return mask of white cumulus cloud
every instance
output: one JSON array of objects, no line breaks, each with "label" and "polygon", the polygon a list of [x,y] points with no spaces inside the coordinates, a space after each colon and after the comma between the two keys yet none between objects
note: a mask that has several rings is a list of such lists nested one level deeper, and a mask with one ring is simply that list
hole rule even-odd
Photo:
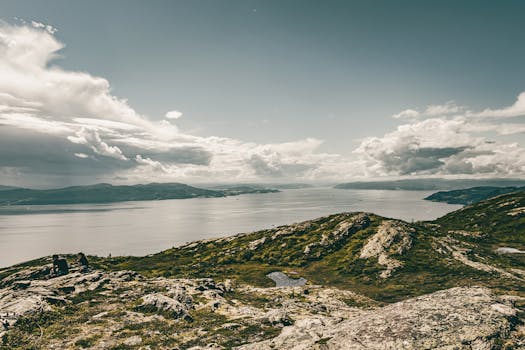
[{"label": "white cumulus cloud", "polygon": [[397,129],[382,136],[366,138],[354,152],[349,149],[346,155],[321,152],[323,140],[308,138],[279,143],[254,143],[218,136],[202,137],[189,134],[178,128],[176,122],[183,114],[175,109],[167,113],[164,120],[151,118],[136,112],[125,99],[113,96],[109,80],[86,73],[64,69],[56,62],[64,45],[56,39],[54,27],[36,22],[17,26],[0,22],[0,173],[4,181],[24,185],[40,184],[57,185],[126,179],[130,182],[169,181],[195,182],[200,181],[239,181],[342,180],[366,176],[441,175],[494,176],[525,176],[525,152],[521,144],[504,140],[505,135],[517,135],[524,132],[524,124],[517,121],[501,124],[500,119],[525,115],[525,93],[521,94],[512,106],[473,113],[453,102],[406,110],[394,116],[402,123]]},{"label": "white cumulus cloud", "polygon": [[478,117],[485,117],[508,118],[517,117],[521,116],[525,116],[525,92],[521,92],[517,98],[514,104],[510,106],[497,109],[492,109],[488,108],[480,112],[469,112],[468,115]]},{"label": "white cumulus cloud", "polygon": [[166,113],[165,117],[168,119],[180,119],[178,118],[182,117],[183,113],[179,111],[175,110],[174,110]]},{"label": "white cumulus cloud", "polygon": [[[0,126],[0,146],[5,146],[0,154],[0,171],[11,174],[21,173],[38,181],[61,181],[58,171],[65,168],[64,176],[73,177],[71,170],[75,169],[95,178],[89,181],[107,180],[122,178],[143,182],[158,179],[184,181],[229,181],[256,180],[262,178],[311,177],[337,155],[328,155],[317,152],[322,141],[310,139],[274,144],[257,144],[218,136],[200,137],[181,132],[174,122],[183,115],[177,110],[167,112],[165,120],[153,120],[136,112],[127,101],[112,94],[110,83],[104,78],[61,68],[56,62],[64,45],[54,37],[52,27],[37,22],[19,26],[0,23]],[[53,154],[53,163],[35,160],[37,153],[43,161],[42,153]],[[7,150],[16,144],[19,149],[16,158]],[[35,150],[36,142],[45,142],[45,147]]]}]

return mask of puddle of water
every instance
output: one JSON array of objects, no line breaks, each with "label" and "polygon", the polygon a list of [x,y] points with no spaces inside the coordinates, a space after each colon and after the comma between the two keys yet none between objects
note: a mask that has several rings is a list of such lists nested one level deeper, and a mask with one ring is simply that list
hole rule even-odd
[{"label": "puddle of water", "polygon": [[525,253],[525,251],[522,251],[515,248],[507,247],[500,247],[495,250],[496,253],[503,254],[521,254]]},{"label": "puddle of water", "polygon": [[276,285],[276,287],[290,287],[303,286],[306,284],[307,280],[301,277],[301,278],[296,279],[288,277],[287,275],[282,272],[273,272],[266,275],[266,276],[274,281]]}]

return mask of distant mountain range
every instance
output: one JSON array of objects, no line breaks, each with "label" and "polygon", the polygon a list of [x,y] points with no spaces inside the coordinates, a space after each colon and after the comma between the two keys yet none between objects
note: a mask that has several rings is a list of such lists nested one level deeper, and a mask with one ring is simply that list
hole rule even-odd
[{"label": "distant mountain range", "polygon": [[484,186],[480,187],[476,187],[465,189],[437,192],[423,199],[438,202],[445,202],[451,204],[460,204],[467,205],[479,202],[500,195],[520,191],[524,191],[525,187],[500,187]]},{"label": "distant mountain range", "polygon": [[200,197],[221,197],[251,193],[258,193],[279,192],[278,190],[259,187],[248,186],[217,189],[207,189],[199,188],[179,183],[156,183],[133,185],[126,185],[116,186],[109,184],[102,183],[94,185],[65,187],[67,188],[38,190],[34,189],[16,188],[5,186],[0,186],[0,205],[36,205],[59,204],[104,203],[127,201],[159,200],[174,199],[182,199]]},{"label": "distant mountain range", "polygon": [[517,179],[454,179],[426,178],[424,179],[409,179],[386,181],[354,182],[342,183],[335,186],[338,189],[355,189],[378,190],[415,190],[428,191],[451,190],[455,190],[468,188],[485,186],[496,187],[525,187],[525,180]]}]

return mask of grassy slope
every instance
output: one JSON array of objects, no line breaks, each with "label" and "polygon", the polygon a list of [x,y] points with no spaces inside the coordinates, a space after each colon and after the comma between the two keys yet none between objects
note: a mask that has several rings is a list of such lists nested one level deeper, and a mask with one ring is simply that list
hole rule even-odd
[{"label": "grassy slope", "polygon": [[513,247],[521,250],[525,250],[525,213],[509,216],[509,211],[525,207],[525,191],[503,195],[469,206],[449,214],[435,221],[441,226],[441,232],[448,232],[456,230],[464,230],[483,233],[480,237],[459,236],[461,240],[476,245],[478,254],[489,261],[503,267],[525,269],[525,254],[498,254],[493,251],[499,247]]},{"label": "grassy slope", "polygon": [[[499,197],[452,213],[436,221],[411,224],[415,230],[412,249],[402,255],[393,256],[405,264],[389,278],[384,280],[377,276],[383,269],[375,259],[360,259],[359,254],[362,247],[385,218],[370,214],[368,226],[355,231],[342,243],[322,247],[317,257],[305,257],[304,250],[309,243],[321,241],[323,235],[333,231],[337,224],[349,219],[353,214],[336,214],[292,227],[291,234],[270,239],[277,231],[291,227],[281,227],[237,236],[231,239],[220,239],[198,242],[145,257],[126,257],[98,261],[102,266],[109,269],[131,269],[150,275],[198,277],[234,278],[249,283],[262,286],[271,286],[272,282],[265,277],[266,273],[278,270],[293,271],[306,278],[312,283],[351,289],[378,300],[389,302],[454,286],[480,284],[518,293],[525,293],[522,282],[502,277],[498,274],[480,271],[467,266],[447,255],[440,254],[433,246],[434,238],[450,236],[449,230],[483,231],[483,236],[477,238],[459,235],[451,235],[461,243],[474,244],[476,248],[470,259],[479,260],[504,268],[525,268],[525,255],[502,255],[494,253],[494,249],[501,246],[510,246],[525,250],[525,217],[512,217],[506,214],[513,207],[525,207],[525,191]],[[264,237],[268,240],[253,250],[249,249],[251,243]],[[500,206],[505,202],[513,202],[508,206]]]}]

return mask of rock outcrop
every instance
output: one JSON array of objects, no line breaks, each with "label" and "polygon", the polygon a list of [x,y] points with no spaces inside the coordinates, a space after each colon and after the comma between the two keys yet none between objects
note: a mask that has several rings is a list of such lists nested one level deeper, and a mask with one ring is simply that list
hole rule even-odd
[{"label": "rock outcrop", "polygon": [[189,321],[193,320],[189,314],[189,311],[192,307],[192,303],[183,303],[180,301],[160,293],[151,293],[153,294],[148,294],[142,297],[142,303],[136,308],[138,311],[155,312],[159,312],[170,317],[177,319],[180,318]]},{"label": "rock outcrop", "polygon": [[[469,253],[471,253],[473,249],[472,244],[461,242],[451,237],[443,237],[439,238],[434,238],[436,250],[443,254],[452,256],[456,260],[472,268],[480,271],[499,274],[507,278],[521,280],[523,279],[519,276],[503,269],[480,261],[475,261],[469,258]],[[473,254],[477,259],[482,260],[480,256]]]},{"label": "rock outcrop", "polygon": [[67,275],[53,278],[48,278],[49,266],[26,269],[12,275],[2,280],[1,284],[4,288],[0,289],[0,315],[5,322],[12,325],[21,317],[52,310],[53,305],[65,304],[69,298],[89,290],[94,290],[110,282],[117,283],[137,274],[135,272],[125,271],[117,273],[104,273],[100,271],[95,271],[85,274],[74,272]]},{"label": "rock outcrop", "polygon": [[348,218],[340,222],[331,230],[322,235],[320,240],[311,243],[305,246],[302,253],[309,259],[319,259],[323,254],[327,254],[336,250],[343,246],[352,234],[367,227],[370,223],[370,219],[368,215],[364,213],[360,213],[356,214],[347,214]]},{"label": "rock outcrop", "polygon": [[288,349],[292,350],[309,349],[464,349],[493,349],[495,344],[506,338],[516,327],[516,315],[518,310],[513,307],[512,300],[495,296],[488,289],[477,287],[471,288],[453,288],[368,311],[344,319],[327,316],[310,317],[299,320],[294,325],[284,328],[278,337],[258,343],[241,346],[241,350]]},{"label": "rock outcrop", "polygon": [[379,264],[387,268],[379,274],[381,278],[388,278],[398,268],[404,264],[391,256],[395,254],[401,255],[412,247],[412,236],[416,230],[399,221],[389,220],[384,220],[375,234],[366,242],[360,253],[360,259],[377,258]]},{"label": "rock outcrop", "polygon": [[3,332],[9,349],[10,339],[16,339],[17,321],[23,319],[26,328],[34,322],[45,324],[50,315],[63,315],[50,328],[40,330],[39,348],[78,349],[78,344],[93,349],[109,349],[120,346],[135,349],[218,349],[235,348],[240,350],[291,349],[493,349],[499,344],[509,344],[517,349],[525,344],[523,340],[524,331],[517,301],[523,305],[525,300],[515,296],[497,296],[484,287],[457,287],[383,306],[373,300],[350,291],[312,285],[280,288],[257,288],[247,285],[234,287],[231,281],[217,282],[212,279],[186,279],[146,278],[131,271],[74,273],[55,278],[28,280],[24,278],[34,273],[33,269],[27,269],[3,281],[3,287],[0,291],[0,309],[4,316],[9,313],[9,326]]}]

